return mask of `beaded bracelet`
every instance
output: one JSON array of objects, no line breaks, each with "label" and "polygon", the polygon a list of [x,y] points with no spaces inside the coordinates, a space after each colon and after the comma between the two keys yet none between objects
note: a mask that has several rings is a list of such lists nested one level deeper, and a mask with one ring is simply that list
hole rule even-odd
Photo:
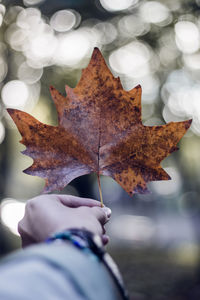
[{"label": "beaded bracelet", "polygon": [[69,241],[76,247],[80,249],[85,251],[94,253],[98,258],[102,259],[103,256],[105,252],[104,251],[102,247],[102,243],[100,237],[86,230],[76,229],[70,229],[62,232],[59,232],[53,235],[46,240],[46,243],[50,243],[56,240],[64,240]]}]

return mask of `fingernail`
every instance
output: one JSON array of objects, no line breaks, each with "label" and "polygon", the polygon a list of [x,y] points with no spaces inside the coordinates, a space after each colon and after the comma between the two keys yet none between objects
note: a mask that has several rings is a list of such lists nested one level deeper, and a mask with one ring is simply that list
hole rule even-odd
[{"label": "fingernail", "polygon": [[103,209],[106,214],[109,219],[110,217],[112,212],[110,208],[104,206],[102,209]]}]

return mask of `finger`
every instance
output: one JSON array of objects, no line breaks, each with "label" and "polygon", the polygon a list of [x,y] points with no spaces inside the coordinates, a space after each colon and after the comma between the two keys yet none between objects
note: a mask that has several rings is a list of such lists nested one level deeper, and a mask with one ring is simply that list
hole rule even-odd
[{"label": "finger", "polygon": [[110,240],[109,236],[107,235],[103,235],[102,237],[102,241],[104,245],[108,244],[108,243]]},{"label": "finger", "polygon": [[25,227],[25,218],[22,218],[18,223],[18,233],[19,233],[22,238],[25,234],[26,233],[24,229]]},{"label": "finger", "polygon": [[108,219],[110,219],[112,213],[111,209],[105,206],[102,208],[106,214]]},{"label": "finger", "polygon": [[18,224],[18,231],[21,237],[21,239],[22,247],[25,248],[25,247],[30,245],[36,243],[36,241],[33,237],[32,238],[29,234],[25,228],[26,228],[25,225],[26,221],[25,223],[24,217]]},{"label": "finger", "polygon": [[104,225],[108,220],[107,214],[106,213],[104,209],[100,207],[92,207],[91,210],[92,212],[101,224]]},{"label": "finger", "polygon": [[93,199],[87,198],[83,198],[70,195],[57,195],[62,204],[69,207],[75,208],[81,206],[96,207],[94,206],[101,207],[101,203],[98,201]]}]

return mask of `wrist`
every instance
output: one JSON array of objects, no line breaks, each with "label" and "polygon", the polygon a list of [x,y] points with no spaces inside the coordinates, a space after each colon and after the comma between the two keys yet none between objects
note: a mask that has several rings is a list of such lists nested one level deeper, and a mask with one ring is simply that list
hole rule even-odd
[{"label": "wrist", "polygon": [[84,251],[88,251],[89,250],[99,258],[102,259],[104,252],[103,245],[100,236],[96,235],[89,231],[84,229],[80,229],[72,228],[73,229],[69,229],[58,232],[49,237],[46,241],[46,243],[50,243],[54,241],[59,240],[68,241],[76,247]]}]

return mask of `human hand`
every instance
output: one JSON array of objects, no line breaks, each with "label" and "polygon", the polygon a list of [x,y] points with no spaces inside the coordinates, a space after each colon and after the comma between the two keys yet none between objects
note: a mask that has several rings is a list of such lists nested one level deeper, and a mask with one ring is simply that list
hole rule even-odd
[{"label": "human hand", "polygon": [[111,211],[108,207],[101,208],[100,202],[92,199],[76,197],[69,195],[55,195],[41,195],[27,201],[24,218],[18,223],[18,230],[21,236],[22,242],[22,246],[24,247],[34,243],[42,242],[54,233],[73,228],[81,229],[85,229],[101,236],[103,243],[106,244],[109,239],[105,234],[104,224],[110,219]]}]

